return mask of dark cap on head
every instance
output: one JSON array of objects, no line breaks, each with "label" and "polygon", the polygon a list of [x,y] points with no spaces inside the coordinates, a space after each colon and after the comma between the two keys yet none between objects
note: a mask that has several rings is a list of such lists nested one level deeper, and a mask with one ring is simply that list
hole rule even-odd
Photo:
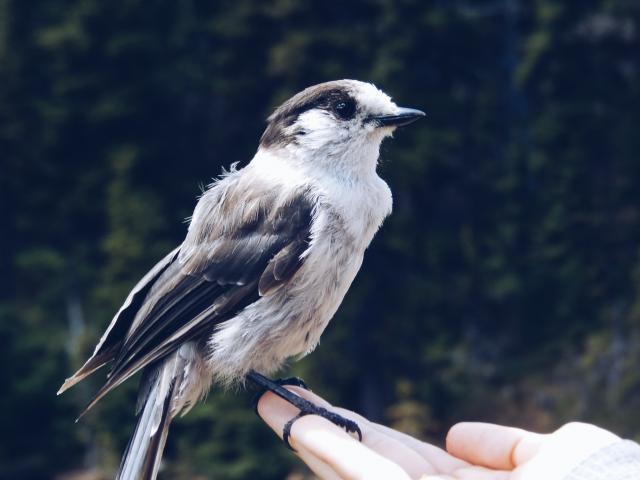
[{"label": "dark cap on head", "polygon": [[[322,83],[309,87],[293,96],[277,108],[268,118],[268,125],[260,140],[260,146],[269,147],[276,145],[285,145],[295,140],[295,136],[286,135],[284,130],[295,122],[299,115],[313,108],[320,108],[330,110],[338,108],[342,102],[347,106],[347,114],[355,113],[355,101],[352,95],[352,86],[349,80],[339,80]],[[343,114],[333,111],[339,116],[344,118]]]},{"label": "dark cap on head", "polygon": [[[425,114],[418,110],[399,107],[393,103],[389,97],[371,84],[358,81],[345,79],[318,84],[307,88],[293,96],[274,111],[268,118],[268,125],[261,138],[260,147],[284,146],[296,142],[301,136],[311,133],[304,127],[289,129],[304,112],[314,109],[324,110],[332,116],[338,125],[342,122],[348,122],[360,114],[363,128],[366,125],[385,128],[395,128],[411,123]],[[371,132],[370,128],[362,130]]]}]

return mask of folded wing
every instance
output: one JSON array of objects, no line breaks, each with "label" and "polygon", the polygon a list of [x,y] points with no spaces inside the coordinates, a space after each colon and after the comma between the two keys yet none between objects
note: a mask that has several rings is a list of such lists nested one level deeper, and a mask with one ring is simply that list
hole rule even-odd
[{"label": "folded wing", "polygon": [[107,381],[82,414],[110,391],[144,367],[165,357],[185,342],[207,336],[218,323],[233,317],[236,313],[262,296],[271,295],[289,282],[302,265],[302,257],[309,244],[313,211],[311,200],[304,191],[295,192],[285,197],[268,191],[242,191],[241,182],[231,183],[223,188],[214,187],[199,201],[185,242],[156,265],[133,290],[103,336],[92,356],[81,369],[61,387],[59,394],[108,362],[113,362]]}]

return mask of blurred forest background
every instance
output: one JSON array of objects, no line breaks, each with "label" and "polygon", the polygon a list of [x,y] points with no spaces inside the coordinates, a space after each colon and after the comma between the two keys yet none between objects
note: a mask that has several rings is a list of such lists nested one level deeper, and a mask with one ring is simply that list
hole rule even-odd
[{"label": "blurred forest background", "polygon": [[[364,267],[316,352],[282,373],[301,375],[328,400],[437,443],[452,423],[467,419],[495,421],[547,431],[573,419],[588,420],[640,440],[640,2],[632,0],[485,0],[260,1],[156,0],[0,0],[0,385],[0,479],[110,478],[132,429],[136,381],[123,385],[77,425],[75,415],[104,378],[102,373],[61,397],[54,396],[60,384],[86,357],[137,278],[182,239],[200,187],[235,160],[245,164],[253,156],[266,117],[279,102],[308,85],[342,77],[373,81],[402,105],[424,109],[429,116],[384,144],[380,171],[394,192],[395,209],[365,257]],[[174,423],[167,447],[164,479],[292,479],[303,468],[252,412],[249,393],[213,393],[204,404]]]}]

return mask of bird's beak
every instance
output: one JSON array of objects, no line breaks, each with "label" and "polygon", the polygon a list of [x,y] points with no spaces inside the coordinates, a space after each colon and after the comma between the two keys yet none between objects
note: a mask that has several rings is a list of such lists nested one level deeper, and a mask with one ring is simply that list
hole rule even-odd
[{"label": "bird's beak", "polygon": [[395,127],[404,126],[414,122],[420,118],[425,116],[425,113],[419,110],[410,108],[404,108],[400,107],[396,114],[376,116],[371,117],[371,120],[376,122],[378,127]]}]

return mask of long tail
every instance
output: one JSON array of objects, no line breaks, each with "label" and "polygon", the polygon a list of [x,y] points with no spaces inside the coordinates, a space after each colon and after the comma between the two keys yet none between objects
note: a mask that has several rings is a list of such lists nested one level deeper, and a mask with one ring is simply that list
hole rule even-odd
[{"label": "long tail", "polygon": [[136,412],[138,419],[133,435],[124,453],[116,480],[156,480],[171,421],[177,414],[185,414],[203,395],[209,384],[202,375],[202,358],[195,344],[187,342],[156,366],[148,367],[144,372],[140,387]]},{"label": "long tail", "polygon": [[175,371],[171,362],[167,362],[150,373],[146,372],[141,385],[138,402],[138,420],[133,434],[124,453],[116,480],[154,480],[157,476],[171,420],[176,415],[172,410],[172,401],[176,384]]}]

